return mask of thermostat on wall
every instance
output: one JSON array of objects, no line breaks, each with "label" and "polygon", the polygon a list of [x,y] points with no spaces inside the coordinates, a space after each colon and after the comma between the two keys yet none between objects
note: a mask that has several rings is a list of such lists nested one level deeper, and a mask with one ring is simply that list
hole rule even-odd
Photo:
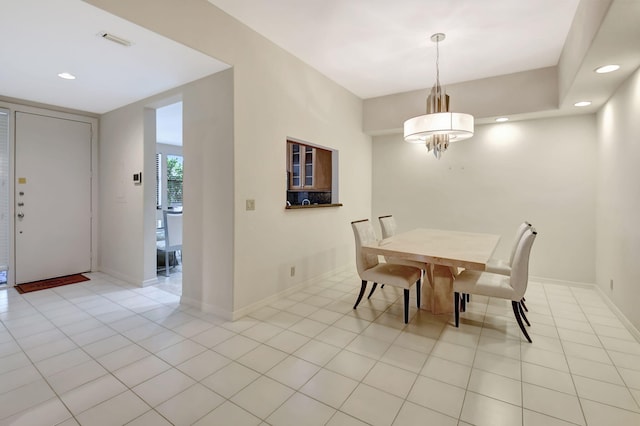
[{"label": "thermostat on wall", "polygon": [[137,173],[133,174],[133,182],[138,185],[142,183],[142,172]]}]

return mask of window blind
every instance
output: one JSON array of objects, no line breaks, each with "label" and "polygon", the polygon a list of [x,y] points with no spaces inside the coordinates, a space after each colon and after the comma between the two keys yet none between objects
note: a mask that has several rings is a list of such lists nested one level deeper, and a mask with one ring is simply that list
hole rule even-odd
[{"label": "window blind", "polygon": [[156,208],[161,210],[162,206],[162,186],[161,182],[162,182],[161,162],[162,154],[157,152],[156,157],[156,162],[155,166],[156,170]]},{"label": "window blind", "polygon": [[7,271],[9,262],[9,111],[5,109],[0,109],[0,271]]}]

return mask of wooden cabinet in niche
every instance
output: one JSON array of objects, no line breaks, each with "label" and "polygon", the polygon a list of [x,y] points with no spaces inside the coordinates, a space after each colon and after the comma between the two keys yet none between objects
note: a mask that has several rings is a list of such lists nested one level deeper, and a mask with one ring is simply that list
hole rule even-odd
[{"label": "wooden cabinet in niche", "polygon": [[288,177],[288,191],[331,191],[332,181],[332,152],[328,150],[292,141],[287,141],[288,161],[287,171]]}]

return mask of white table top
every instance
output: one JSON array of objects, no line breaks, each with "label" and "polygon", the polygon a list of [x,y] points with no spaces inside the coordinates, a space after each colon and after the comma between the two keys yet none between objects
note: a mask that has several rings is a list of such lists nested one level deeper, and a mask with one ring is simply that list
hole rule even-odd
[{"label": "white table top", "polygon": [[363,245],[363,252],[370,254],[374,254],[447,266],[461,267],[476,270],[485,270],[487,261],[491,258],[500,239],[499,235],[428,229],[419,228],[382,240],[376,245]]}]

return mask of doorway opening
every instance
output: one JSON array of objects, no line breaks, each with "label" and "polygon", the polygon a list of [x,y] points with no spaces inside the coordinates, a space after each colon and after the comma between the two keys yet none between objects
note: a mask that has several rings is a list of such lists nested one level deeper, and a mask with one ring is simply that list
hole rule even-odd
[{"label": "doorway opening", "polygon": [[156,270],[159,283],[158,287],[175,294],[182,295],[182,233],[183,179],[182,114],[182,102],[177,102],[156,109],[156,215],[157,265]]}]

